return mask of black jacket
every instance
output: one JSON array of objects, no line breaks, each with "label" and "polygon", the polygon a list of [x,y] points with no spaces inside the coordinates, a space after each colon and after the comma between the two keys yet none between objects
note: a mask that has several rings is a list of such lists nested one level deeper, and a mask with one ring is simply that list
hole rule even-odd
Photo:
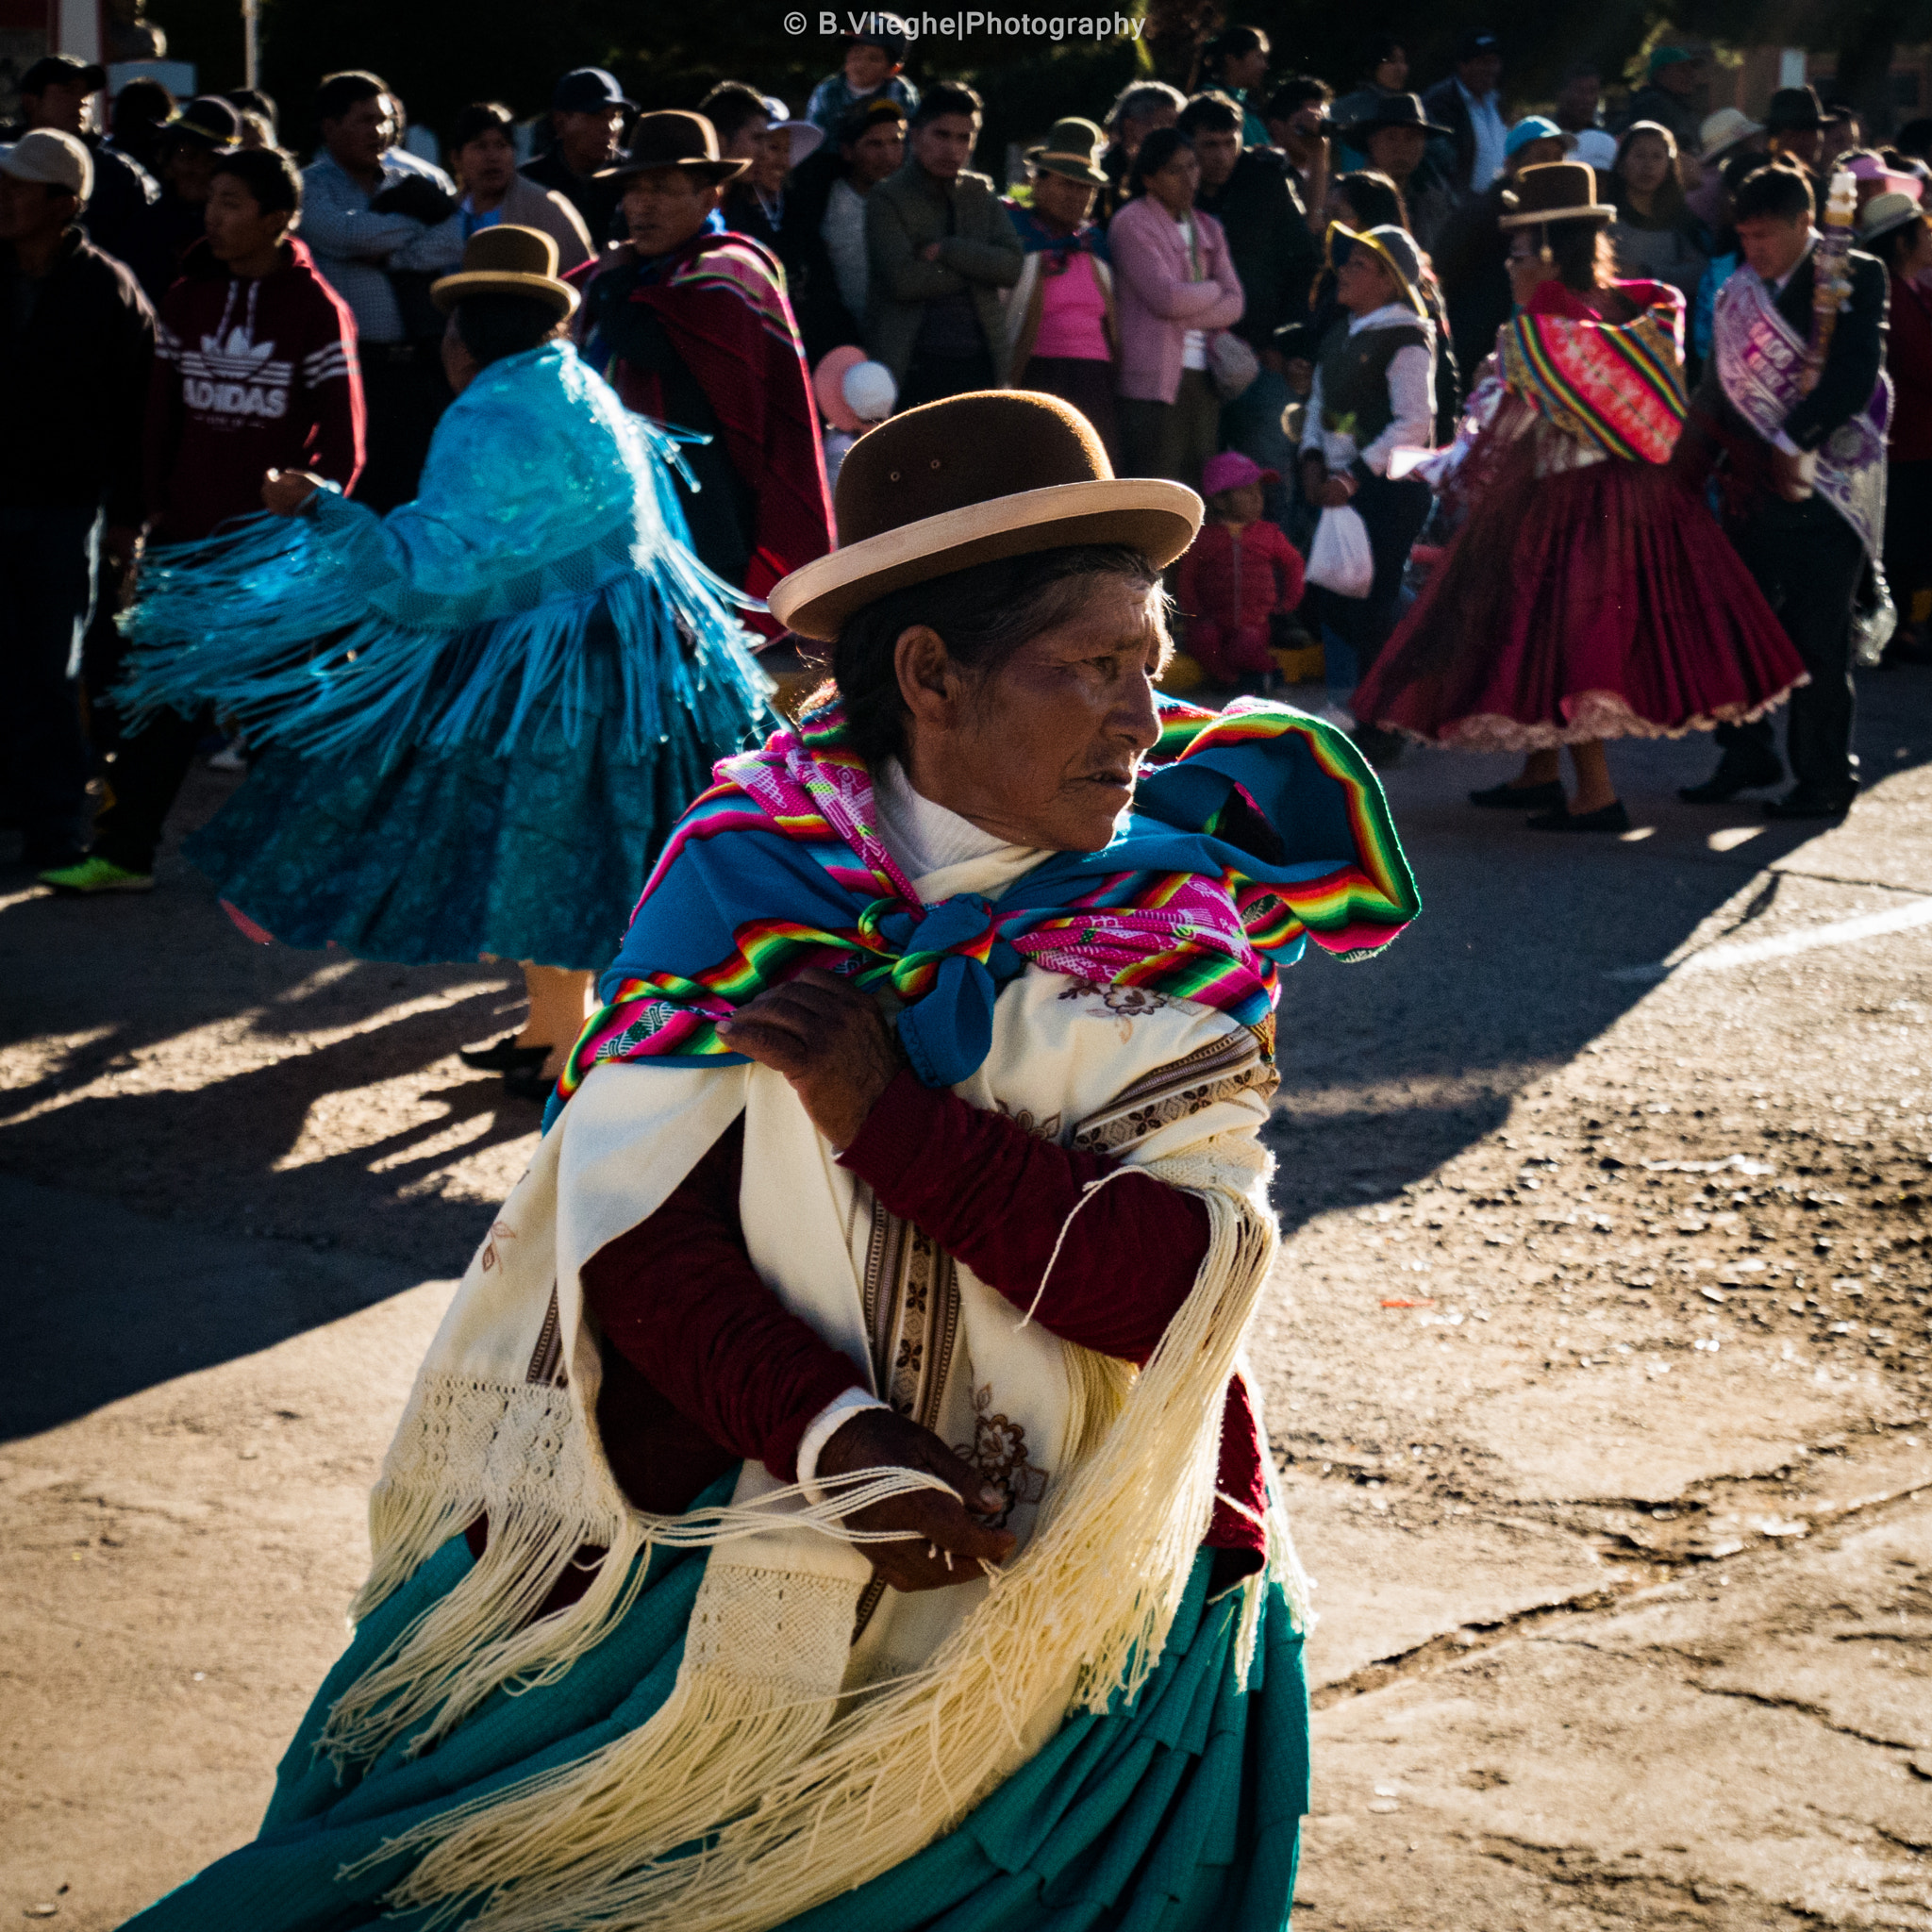
[{"label": "black jacket", "polygon": [[[49,275],[25,288],[12,244],[0,242],[0,443],[9,458],[0,469],[0,505],[8,508],[106,508],[110,525],[142,524],[142,460],[146,395],[155,338],[154,315],[131,270],[90,243],[78,227],[66,232]],[[31,311],[22,325],[23,296],[31,299]]]},{"label": "black jacket", "polygon": [[[1852,291],[1838,312],[1828,353],[1816,387],[1797,403],[1784,420],[1783,430],[1802,451],[1813,451],[1867,405],[1884,366],[1890,290],[1885,268],[1875,258],[1854,250],[1849,258]],[[1724,392],[1714,355],[1690,402],[1689,419],[1673,461],[1689,479],[1699,484],[1722,458],[1731,472],[1726,493],[1732,509],[1748,515],[1766,496],[1774,499],[1770,443],[1757,433]],[[1815,254],[1799,265],[1775,302],[1779,314],[1801,338],[1811,335]]]},{"label": "black jacket", "polygon": [[1272,348],[1276,328],[1307,319],[1310,290],[1320,267],[1320,249],[1307,224],[1307,211],[1284,154],[1271,147],[1243,150],[1228,181],[1216,190],[1202,186],[1196,192],[1196,206],[1222,223],[1245,297],[1244,314],[1230,329],[1258,351]]},{"label": "black jacket", "polygon": [[[788,291],[809,368],[835,346],[864,343],[864,316],[852,314],[845,307],[838,286],[837,274],[824,236],[824,224],[835,185],[849,175],[849,166],[836,142],[828,142],[794,170],[788,183],[780,222],[774,231],[749,190],[740,190],[726,199],[725,212],[728,225],[763,242],[778,255],[788,276]],[[747,206],[755,212],[741,225],[737,212]]]},{"label": "black jacket", "polygon": [[98,138],[88,137],[94,171],[92,191],[80,222],[93,245],[141,273],[151,209],[160,196],[159,185],[138,162],[102,142]]},{"label": "black jacket", "polygon": [[595,254],[601,254],[613,241],[628,239],[620,212],[625,183],[623,177],[581,176],[569,167],[559,148],[554,148],[525,163],[519,172],[526,178],[558,192],[574,205],[584,221]]},{"label": "black jacket", "polygon": [[1454,73],[1425,91],[1420,97],[1427,118],[1449,130],[1456,155],[1449,186],[1454,198],[1458,202],[1468,196],[1471,175],[1476,159],[1476,142],[1471,113]]},{"label": "black jacket", "polygon": [[1507,265],[1508,236],[1499,227],[1507,181],[1499,180],[1482,194],[1463,203],[1446,223],[1433,253],[1443,293],[1457,359],[1465,390],[1484,358],[1494,349],[1498,331],[1513,313],[1513,297]]}]

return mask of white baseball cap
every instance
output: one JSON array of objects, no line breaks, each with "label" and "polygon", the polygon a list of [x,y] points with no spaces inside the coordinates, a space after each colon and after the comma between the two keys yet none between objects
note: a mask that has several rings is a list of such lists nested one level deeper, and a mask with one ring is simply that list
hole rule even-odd
[{"label": "white baseball cap", "polygon": [[93,175],[92,158],[86,145],[77,138],[64,131],[42,128],[29,131],[10,146],[0,150],[0,171],[19,180],[64,188],[84,203],[91,195]]},{"label": "white baseball cap", "polygon": [[1616,160],[1617,143],[1614,138],[1603,129],[1588,128],[1576,133],[1570,158],[1602,173],[1613,169]]}]

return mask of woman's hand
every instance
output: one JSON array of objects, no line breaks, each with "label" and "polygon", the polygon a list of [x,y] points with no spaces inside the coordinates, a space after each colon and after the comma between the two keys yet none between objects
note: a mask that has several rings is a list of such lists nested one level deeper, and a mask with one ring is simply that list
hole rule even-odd
[{"label": "woman's hand", "polygon": [[267,510],[281,516],[293,516],[306,511],[322,484],[322,479],[308,473],[270,469],[267,473],[262,491],[262,500]]},{"label": "woman's hand", "polygon": [[1356,492],[1356,486],[1353,480],[1345,475],[1328,475],[1313,499],[1319,507],[1324,508],[1338,508],[1348,505]]},{"label": "woman's hand", "polygon": [[981,1559],[996,1564],[1009,1556],[1017,1541],[1010,1532],[990,1528],[969,1512],[969,1505],[984,1516],[1002,1509],[1006,1497],[931,1433],[909,1420],[883,1409],[858,1410],[828,1438],[819,1455],[816,1473],[820,1479],[884,1466],[915,1469],[937,1476],[958,1492],[952,1496],[936,1490],[914,1491],[874,1505],[843,1519],[852,1529],[909,1531],[906,1541],[858,1545],[881,1579],[902,1593],[939,1589],[978,1578]]},{"label": "woman's hand", "polygon": [[718,1024],[719,1033],[730,1049],[778,1072],[791,1083],[810,1119],[836,1149],[845,1148],[856,1139],[871,1110],[904,1064],[902,1054],[874,998],[822,969],[808,968],[792,979],[770,989]]}]

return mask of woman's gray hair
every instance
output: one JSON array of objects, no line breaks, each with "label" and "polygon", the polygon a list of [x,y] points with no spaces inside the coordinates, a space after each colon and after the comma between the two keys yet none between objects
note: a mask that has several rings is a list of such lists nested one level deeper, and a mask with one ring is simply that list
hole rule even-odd
[{"label": "woman's gray hair", "polygon": [[1152,113],[1170,107],[1177,116],[1187,105],[1187,97],[1171,84],[1156,81],[1130,83],[1122,90],[1108,112],[1106,125],[1109,132],[1116,131],[1123,119],[1143,121]]},{"label": "woman's gray hair", "polygon": [[906,759],[906,708],[898,684],[895,646],[909,626],[927,625],[941,637],[952,660],[981,685],[1029,641],[1071,619],[1090,597],[1093,576],[1119,576],[1150,592],[1159,585],[1160,574],[1141,552],[1125,545],[1082,545],[988,562],[889,593],[848,618],[832,650],[833,685],[813,693],[812,706],[836,695],[841,699],[852,745],[874,771],[890,758]]}]

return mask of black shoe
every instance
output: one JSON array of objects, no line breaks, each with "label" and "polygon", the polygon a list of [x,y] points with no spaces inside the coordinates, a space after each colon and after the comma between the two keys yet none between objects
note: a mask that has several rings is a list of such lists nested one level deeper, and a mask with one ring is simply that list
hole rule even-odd
[{"label": "black shoe", "polygon": [[66,869],[79,864],[87,856],[86,848],[71,841],[34,839],[24,840],[19,862],[22,867],[37,874],[47,871]]},{"label": "black shoe", "polygon": [[1856,791],[1825,791],[1801,784],[1782,797],[1765,802],[1765,815],[1772,820],[1786,821],[1820,820],[1840,821],[1846,816],[1856,796]]},{"label": "black shoe", "polygon": [[546,1103],[557,1083],[556,1078],[543,1075],[541,1059],[536,1063],[512,1067],[504,1074],[504,1089],[508,1097],[542,1105]]},{"label": "black shoe", "polygon": [[1399,762],[1406,741],[1401,734],[1365,724],[1358,724],[1351,733],[1352,740],[1369,764],[1376,770],[1390,769]]},{"label": "black shoe", "polygon": [[1528,786],[1515,786],[1506,783],[1469,792],[1470,804],[1480,808],[1518,810],[1562,808],[1565,804],[1565,794],[1560,781],[1552,781],[1543,784]]},{"label": "black shoe", "polygon": [[541,1067],[551,1051],[549,1046],[518,1047],[513,1033],[487,1045],[459,1048],[457,1056],[466,1066],[480,1072],[506,1074],[523,1067]]},{"label": "black shoe", "polygon": [[1613,801],[1610,805],[1588,813],[1573,813],[1565,808],[1530,817],[1527,824],[1530,828],[1549,831],[1622,833],[1631,828],[1628,814],[1621,801]]},{"label": "black shoe", "polygon": [[1784,766],[1775,754],[1745,758],[1724,754],[1712,778],[1702,784],[1679,789],[1678,797],[1684,802],[1696,805],[1725,804],[1744,791],[1771,787],[1784,778]]}]

